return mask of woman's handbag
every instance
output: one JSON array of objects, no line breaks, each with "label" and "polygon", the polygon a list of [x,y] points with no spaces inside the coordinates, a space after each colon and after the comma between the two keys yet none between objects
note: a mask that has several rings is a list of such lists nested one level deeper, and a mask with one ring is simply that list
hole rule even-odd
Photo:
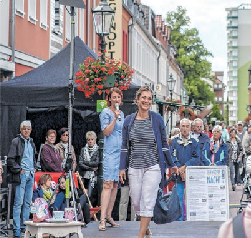
[{"label": "woman's handbag", "polygon": [[[172,187],[172,191],[164,195],[162,189],[159,189],[157,196],[156,203],[154,209],[154,215],[153,219],[156,224],[162,224],[169,223],[178,219],[182,216],[182,209],[180,205],[178,193],[177,195],[177,178],[173,188]],[[171,181],[174,175],[173,173],[170,178],[168,180],[167,184]]]}]

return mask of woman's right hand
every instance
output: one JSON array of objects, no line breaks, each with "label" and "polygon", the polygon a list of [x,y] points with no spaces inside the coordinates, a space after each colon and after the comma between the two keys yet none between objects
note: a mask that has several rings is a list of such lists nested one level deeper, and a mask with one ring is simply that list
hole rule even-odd
[{"label": "woman's right hand", "polygon": [[121,110],[116,110],[114,111],[116,119],[118,119],[119,116],[121,116]]}]

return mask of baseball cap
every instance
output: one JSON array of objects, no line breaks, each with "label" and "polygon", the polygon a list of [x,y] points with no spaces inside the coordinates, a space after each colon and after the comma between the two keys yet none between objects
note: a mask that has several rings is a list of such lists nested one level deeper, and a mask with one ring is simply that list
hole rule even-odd
[{"label": "baseball cap", "polygon": [[237,125],[243,125],[243,122],[242,121],[238,121]]}]

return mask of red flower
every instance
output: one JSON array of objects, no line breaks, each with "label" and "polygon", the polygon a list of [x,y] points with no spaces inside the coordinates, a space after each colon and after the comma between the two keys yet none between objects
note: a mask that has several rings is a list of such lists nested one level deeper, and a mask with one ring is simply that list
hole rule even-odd
[{"label": "red flower", "polygon": [[89,89],[89,87],[90,86],[86,85],[86,89]]},{"label": "red flower", "polygon": [[90,89],[93,93],[95,89],[93,88]]},{"label": "red flower", "polygon": [[101,89],[100,91],[99,89],[98,94],[101,95],[102,93]]},{"label": "red flower", "polygon": [[77,79],[74,81],[78,84],[82,82],[82,80],[78,79]]},{"label": "red flower", "polygon": [[90,70],[86,70],[85,73],[88,74],[90,73]]},{"label": "red flower", "polygon": [[120,90],[123,90],[125,88],[122,86],[121,85]]},{"label": "red flower", "polygon": [[103,68],[100,69],[103,71],[103,72],[107,70],[103,67]]},{"label": "red flower", "polygon": [[90,67],[93,69],[96,67],[93,65]]},{"label": "red flower", "polygon": [[89,60],[92,62],[95,60],[92,58]]},{"label": "red flower", "polygon": [[112,71],[110,69],[108,73],[110,76],[112,73]]},{"label": "red flower", "polygon": [[79,91],[83,91],[82,90],[81,86],[77,86],[77,88]]},{"label": "red flower", "polygon": [[86,78],[85,81],[88,82],[89,82],[89,78]]},{"label": "red flower", "polygon": [[115,88],[116,87],[119,85],[116,81],[114,84]]},{"label": "red flower", "polygon": [[99,88],[102,89],[103,89],[103,85],[99,85]]},{"label": "red flower", "polygon": [[105,53],[108,51],[104,50],[104,54]]},{"label": "red flower", "polygon": [[107,89],[104,91],[108,94],[109,94],[109,90]]},{"label": "red flower", "polygon": [[87,63],[85,63],[85,66],[89,66],[89,64]]},{"label": "red flower", "polygon": [[123,75],[120,77],[123,79],[126,77]]},{"label": "red flower", "polygon": [[105,81],[107,78],[106,76],[103,77]]},{"label": "red flower", "polygon": [[97,68],[100,68],[102,66],[98,65]]},{"label": "red flower", "polygon": [[109,67],[109,63],[106,63],[106,67]]}]

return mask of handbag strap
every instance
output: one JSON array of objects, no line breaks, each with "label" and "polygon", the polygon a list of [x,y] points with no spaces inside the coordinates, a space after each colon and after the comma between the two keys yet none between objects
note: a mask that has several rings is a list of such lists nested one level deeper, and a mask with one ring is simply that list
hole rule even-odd
[{"label": "handbag strap", "polygon": [[169,183],[175,179],[174,186],[177,186],[177,174],[176,173],[172,173],[170,177],[169,176],[169,180],[168,178],[166,182],[165,181],[165,186],[163,187],[166,187]]},{"label": "handbag strap", "polygon": [[233,233],[235,238],[246,238],[246,236],[244,226],[244,218],[245,212],[238,214],[237,216],[233,218]]}]

